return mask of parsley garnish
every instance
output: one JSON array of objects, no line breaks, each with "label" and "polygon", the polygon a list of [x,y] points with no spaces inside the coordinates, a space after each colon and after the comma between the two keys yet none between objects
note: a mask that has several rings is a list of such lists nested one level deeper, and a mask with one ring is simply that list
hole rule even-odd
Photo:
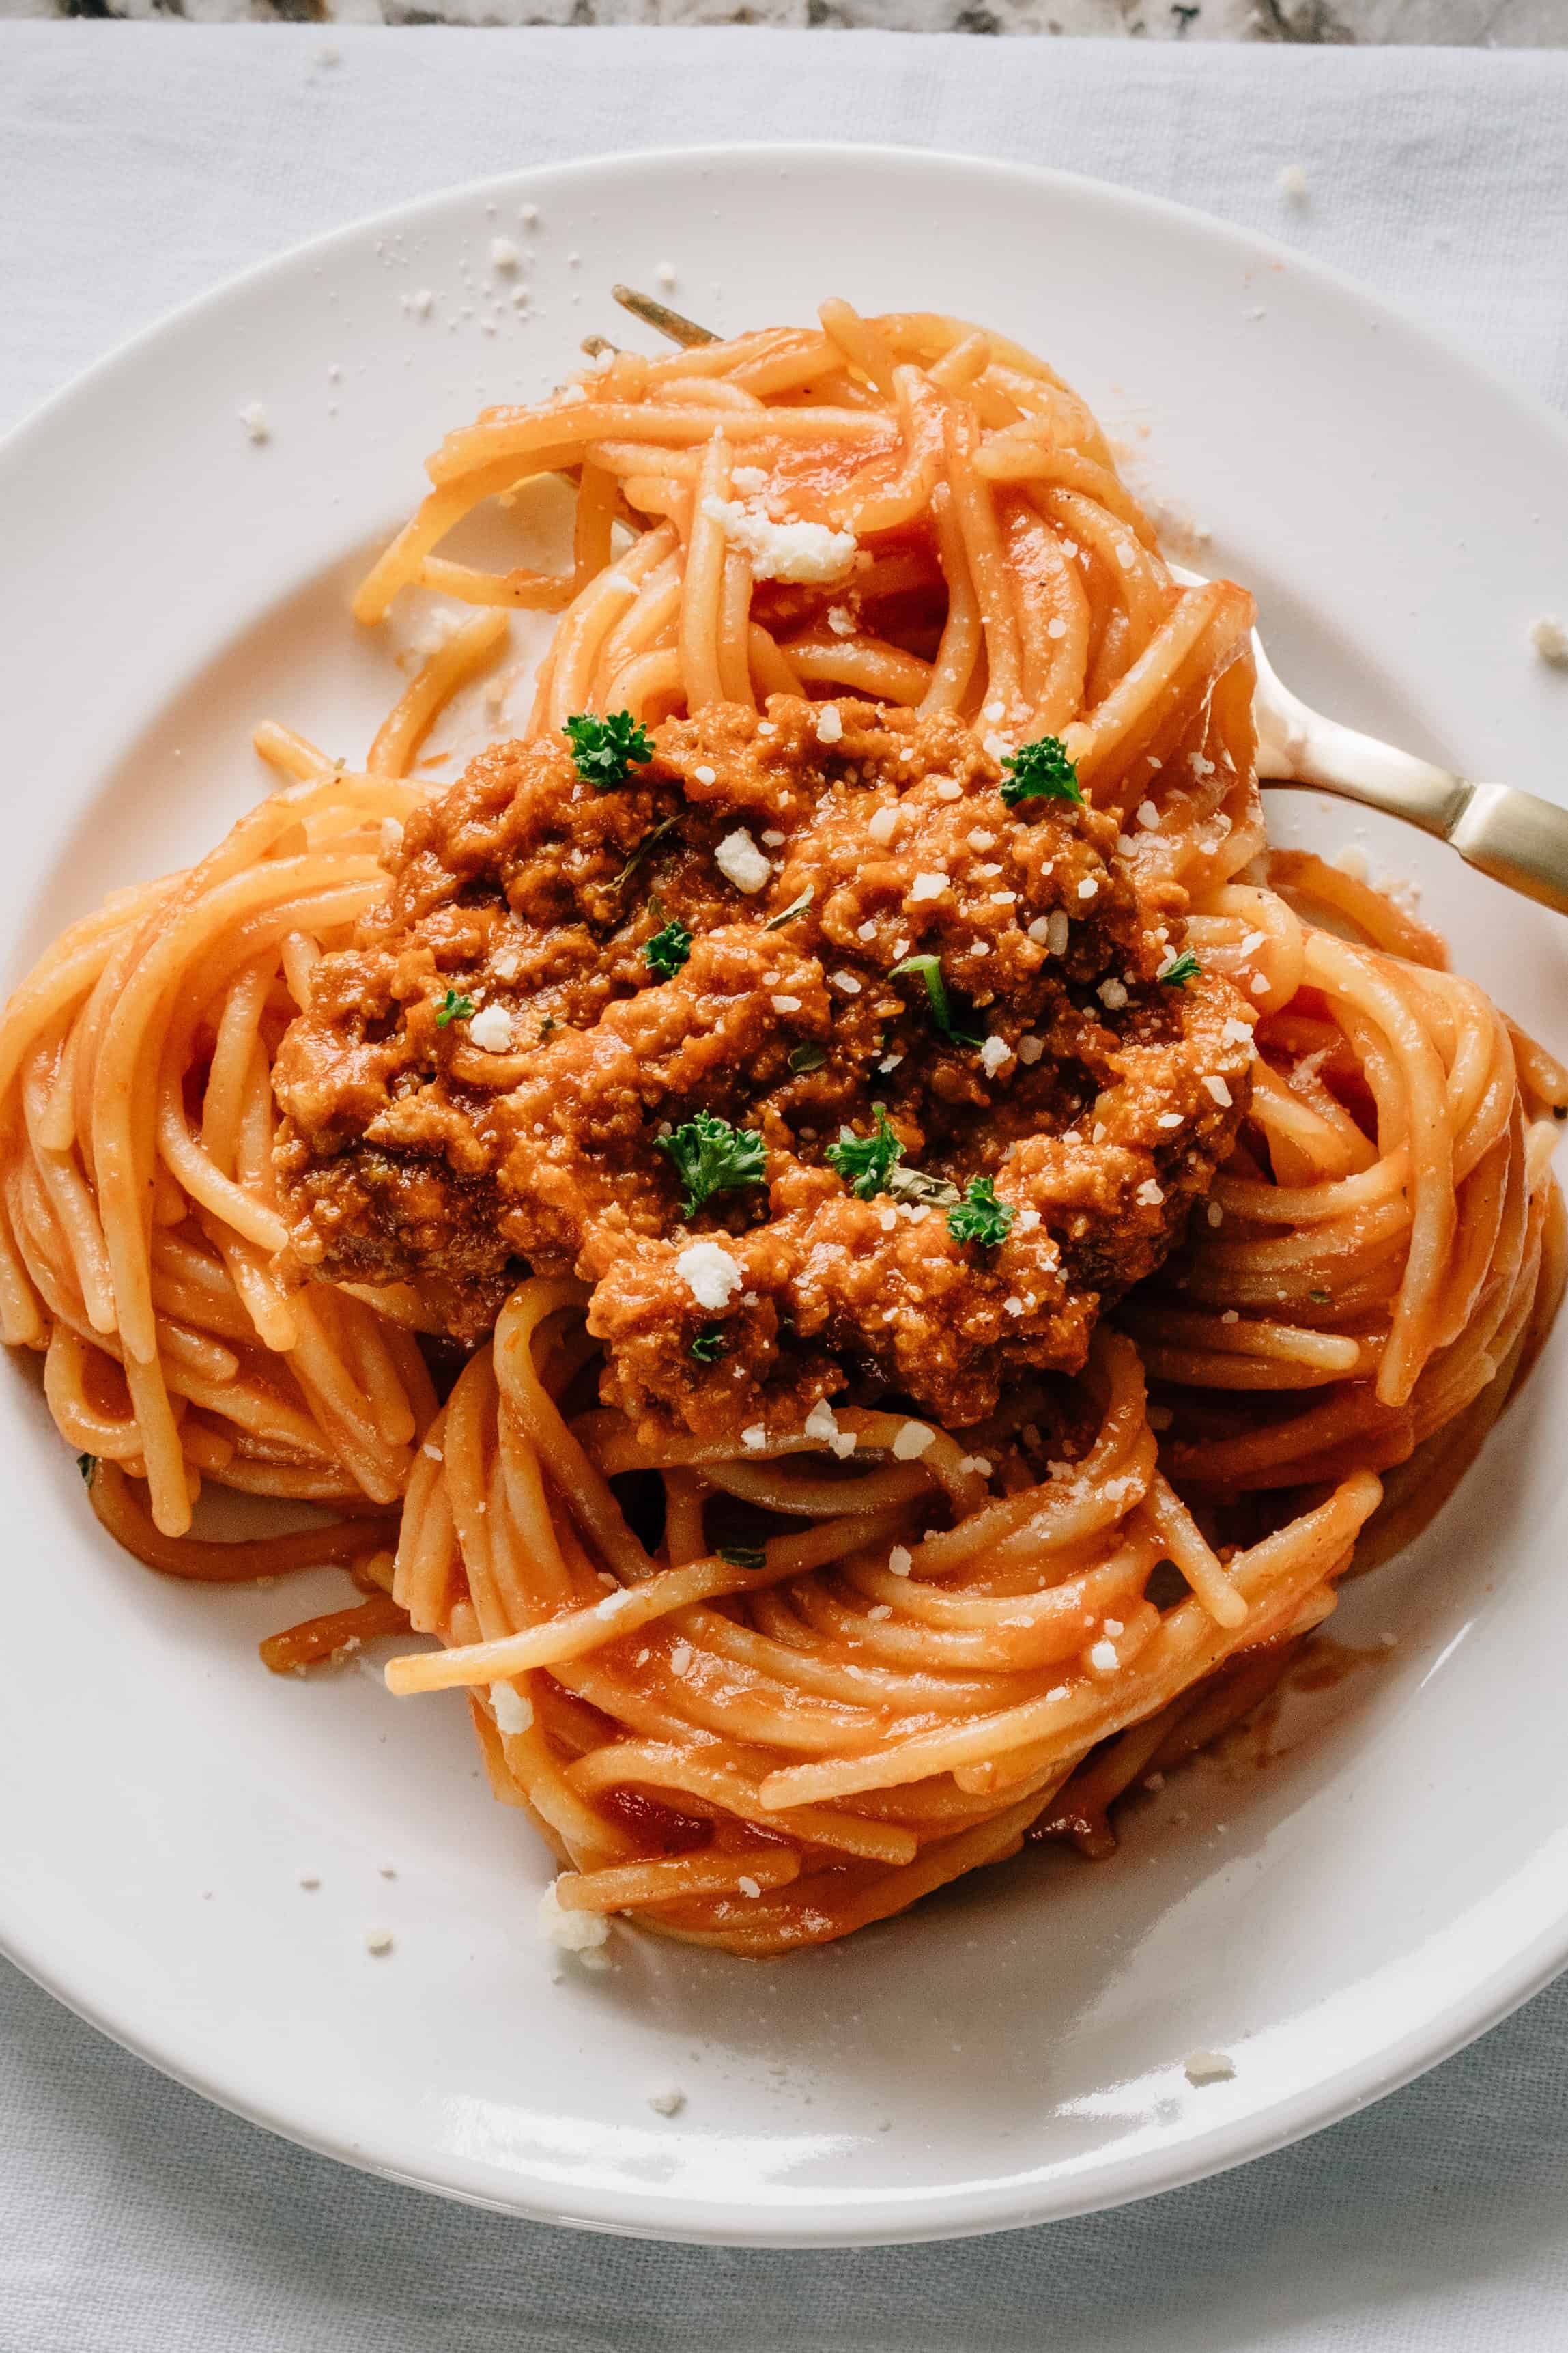
[{"label": "parsley garnish", "polygon": [[1189,951],[1184,951],[1156,975],[1162,985],[1183,987],[1191,979],[1201,975],[1202,967],[1195,956]]},{"label": "parsley garnish", "polygon": [[729,1564],[747,1570],[761,1570],[767,1565],[765,1549],[738,1546],[722,1546],[718,1548],[718,1557]]},{"label": "parsley garnish", "polygon": [[89,1453],[81,1453],[77,1456],[77,1467],[85,1483],[89,1488],[92,1486],[99,1461]]},{"label": "parsley garnish", "polygon": [[962,1202],[947,1209],[946,1220],[950,1233],[960,1245],[974,1241],[989,1249],[1004,1241],[1014,1221],[1016,1212],[1011,1206],[997,1200],[993,1181],[984,1177],[972,1180]]},{"label": "parsley garnish", "polygon": [[468,1020],[473,1018],[476,1008],[473,1001],[468,996],[448,987],[436,1015],[437,1027],[444,1029],[455,1020]]},{"label": "parsley garnish", "polygon": [[966,1018],[956,1017],[938,955],[928,954],[910,956],[892,967],[889,978],[907,974],[918,975],[923,981],[932,1018],[942,1034],[956,1044],[973,1046],[981,1042],[981,1032]]},{"label": "parsley garnish", "polygon": [[658,1147],[672,1159],[685,1189],[681,1214],[689,1219],[713,1194],[764,1182],[765,1154],[762,1137],[753,1131],[738,1129],[716,1114],[701,1112],[658,1142]]},{"label": "parsley garnish", "polygon": [[647,763],[654,756],[655,745],[643,725],[624,710],[605,714],[603,718],[584,714],[567,717],[563,731],[569,741],[579,776],[601,793],[616,788],[626,782],[628,765]]},{"label": "parsley garnish", "polygon": [[883,1104],[874,1105],[875,1125],[870,1136],[858,1136],[847,1127],[841,1128],[838,1140],[826,1148],[824,1158],[849,1187],[854,1196],[867,1201],[889,1187],[889,1180],[903,1154],[903,1147],[888,1119]]},{"label": "parsley garnish", "polygon": [[1000,787],[1001,797],[1008,807],[1033,797],[1054,797],[1082,805],[1085,799],[1078,783],[1076,767],[1058,737],[1047,736],[1021,745],[1002,762],[1006,776]]},{"label": "parsley garnish", "polygon": [[814,894],[814,886],[808,885],[792,902],[778,914],[768,921],[763,927],[764,931],[771,932],[780,928],[791,922],[805,912],[811,903]]},{"label": "parsley garnish", "polygon": [[673,919],[646,943],[644,952],[648,968],[660,978],[670,978],[688,962],[694,936],[678,919]]},{"label": "parsley garnish", "polygon": [[711,1364],[719,1360],[725,1353],[726,1336],[722,1327],[718,1325],[709,1325],[690,1344],[689,1353],[693,1359],[703,1364]]},{"label": "parsley garnish", "polygon": [[788,1057],[788,1067],[795,1074],[803,1074],[821,1068],[827,1059],[826,1048],[817,1040],[807,1040],[793,1049]]}]

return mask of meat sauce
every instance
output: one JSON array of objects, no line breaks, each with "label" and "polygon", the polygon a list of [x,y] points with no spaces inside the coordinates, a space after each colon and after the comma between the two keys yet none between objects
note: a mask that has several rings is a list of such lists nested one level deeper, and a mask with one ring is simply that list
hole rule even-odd
[{"label": "meat sauce", "polygon": [[[763,713],[723,703],[655,729],[655,756],[609,792],[583,782],[563,738],[498,744],[443,797],[415,814],[388,860],[392,888],[344,951],[323,957],[277,1059],[279,1182],[299,1271],[364,1283],[412,1282],[435,1324],[464,1342],[481,1336],[524,1272],[572,1273],[592,1287],[589,1327],[605,1343],[605,1398],[636,1417],[727,1438],[760,1422],[794,1428],[819,1398],[896,1394],[952,1426],[980,1420],[1020,1372],[1080,1367],[1098,1314],[1163,1260],[1233,1144],[1247,1094],[1251,1008],[1217,976],[1161,981],[1181,941],[1184,892],[1121,852],[1112,818],[1060,797],[1004,802],[1000,765],[957,718],[776,696]],[[666,1138],[703,1112],[762,1139],[762,1180],[715,1193],[689,1218]],[[880,1105],[902,1149],[900,1191],[861,1199],[825,1156],[843,1131],[870,1134]],[[954,1240],[943,1207],[983,1177],[1014,1216],[999,1243]],[[679,1264],[695,1240],[717,1243],[736,1270],[722,1299]],[[674,923],[691,936],[687,961],[666,976],[649,965],[647,944]],[[489,1007],[509,1017],[510,1045],[488,1051],[469,1030]],[[893,968],[931,955],[947,993],[947,1035],[919,971]]]}]

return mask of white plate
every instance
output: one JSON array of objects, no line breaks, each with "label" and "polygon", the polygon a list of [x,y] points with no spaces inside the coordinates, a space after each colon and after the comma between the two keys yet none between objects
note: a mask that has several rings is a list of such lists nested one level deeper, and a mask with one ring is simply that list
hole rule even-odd
[{"label": "white plate", "polygon": [[[1568,1715],[1561,1691],[1566,1332],[1450,1508],[1406,1558],[1349,1592],[1335,1633],[1388,1656],[1291,1710],[1292,1747],[1267,1769],[1205,1762],[1134,1811],[1111,1864],[1038,1852],[840,1947],[765,1965],[616,1936],[611,1972],[557,1969],[533,1926],[543,1853],[482,1787],[458,1698],[395,1704],[367,1675],[279,1683],[258,1670],[254,1646],[301,1595],[186,1588],[139,1570],[100,1536],[32,1380],[12,1366],[0,1382],[7,1522],[0,1935],[18,1962],[89,2019],[219,2102],[351,2163],[521,2213],[670,2237],[797,2244],[889,2241],[994,2229],[1115,2203],[1260,2154],[1385,2092],[1497,2020],[1568,1958]],[[745,150],[587,164],[464,190],[309,247],[184,312],[101,365],[0,449],[8,806],[0,913],[15,970],[104,890],[204,849],[263,786],[247,735],[268,713],[356,754],[397,683],[384,647],[353,632],[343,586],[417,494],[422,456],[482,399],[537,393],[563,374],[583,332],[618,326],[604,290],[675,259],[681,301],[725,329],[805,317],[830,290],[872,308],[946,307],[1005,328],[1045,352],[1132,444],[1137,472],[1213,533],[1205,558],[1256,586],[1286,678],[1337,712],[1480,773],[1561,792],[1568,688],[1529,651],[1529,620],[1563,604],[1568,443],[1558,423],[1338,280],[1198,216],[1087,182],[900,152]],[[1568,931],[1420,841],[1367,828],[1373,866],[1419,874],[1466,966],[1563,1047]],[[523,243],[533,315],[490,326],[491,238]],[[1233,2053],[1235,2081],[1192,2089],[1180,2063],[1196,2046]],[[1361,828],[1293,798],[1275,812],[1332,840]],[[272,438],[253,447],[237,411],[258,399]],[[647,2100],[670,2084],[688,2104],[668,2121]],[[374,1960],[363,1938],[384,1925],[397,1948]]]}]

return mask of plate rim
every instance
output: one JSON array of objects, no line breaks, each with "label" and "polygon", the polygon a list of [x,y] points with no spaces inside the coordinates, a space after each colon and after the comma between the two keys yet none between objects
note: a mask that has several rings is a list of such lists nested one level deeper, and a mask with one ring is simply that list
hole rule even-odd
[{"label": "plate rim", "polygon": [[[1208,2126],[1177,2145],[1129,2153],[1078,2185],[1069,2178],[1047,2185],[1016,2173],[1005,2183],[890,2190],[857,2202],[842,2226],[796,2217],[793,2209],[720,2209],[710,2200],[688,2200],[710,2219],[676,2222],[642,2192],[601,2185],[552,2203],[482,2189],[455,2155],[442,2175],[379,2158],[348,2137],[274,2111],[159,2049],[154,2038],[111,2016],[69,1960],[37,1950],[0,1917],[0,1951],[32,1982],[118,2046],[227,2113],[293,2144],[383,2179],[516,2219],[668,2243],[805,2250],[923,2243],[976,2236],[1098,2212],[1212,2178],[1336,2124],[1453,2056],[1530,2000],[1568,1964],[1568,1894],[1557,1919],[1459,1997],[1368,2059],[1346,2065],[1246,2116]],[[1152,216],[1239,256],[1281,263],[1373,318],[1393,322],[1458,373],[1545,430],[1568,467],[1568,417],[1446,332],[1342,269],[1193,206],[1075,171],[891,142],[735,140],[676,143],[574,158],[450,184],[295,242],[171,307],[120,340],[0,434],[0,489],[36,436],[69,424],[70,412],[169,338],[245,301],[267,283],[454,206],[620,174],[633,181],[650,167],[820,164],[826,158],[868,169],[886,164],[990,183],[999,193],[1020,183],[1136,219]]]}]

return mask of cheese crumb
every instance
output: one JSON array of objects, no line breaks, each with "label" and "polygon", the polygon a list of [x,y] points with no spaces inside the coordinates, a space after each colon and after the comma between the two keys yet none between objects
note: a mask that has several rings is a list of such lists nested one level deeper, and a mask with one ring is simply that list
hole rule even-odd
[{"label": "cheese crumb", "polygon": [[1109,1010],[1119,1010],[1124,1008],[1129,1000],[1129,993],[1124,984],[1113,976],[1108,978],[1098,987],[1097,994],[1102,1003]]},{"label": "cheese crumb", "polygon": [[760,1897],[762,1891],[760,1883],[755,1878],[749,1875],[743,1875],[737,1882],[738,1892],[745,1897],[754,1900]]},{"label": "cheese crumb", "polygon": [[516,271],[521,262],[521,250],[512,239],[497,236],[491,242],[489,251],[490,265],[496,271],[505,274]]},{"label": "cheese crumb", "polygon": [[679,279],[674,265],[667,259],[659,261],[656,267],[656,277],[659,284],[667,290],[674,290]]},{"label": "cheese crumb", "polygon": [[899,822],[900,811],[897,804],[889,804],[879,807],[868,821],[867,831],[870,839],[883,847],[889,842]]},{"label": "cheese crumb", "polygon": [[1042,1057],[1045,1050],[1043,1040],[1031,1034],[1026,1034],[1018,1040],[1017,1052],[1019,1061],[1026,1066],[1034,1066]]},{"label": "cheese crumb", "polygon": [[856,1449],[858,1441],[856,1433],[840,1430],[835,1409],[827,1400],[821,1399],[813,1407],[803,1426],[805,1434],[821,1443],[826,1443],[838,1460],[846,1460]]},{"label": "cheese crumb", "polygon": [[671,2086],[647,2094],[647,2105],[658,2114],[667,2117],[673,2117],[682,2110],[686,2104],[686,2094],[678,2087]]},{"label": "cheese crumb", "polygon": [[992,1475],[993,1464],[987,1457],[974,1455],[968,1455],[961,1459],[959,1469],[964,1472],[988,1478]]},{"label": "cheese crumb", "polygon": [[395,1940],[392,1933],[384,1928],[374,1928],[366,1932],[364,1940],[367,1952],[375,1957],[384,1957],[392,1952]]},{"label": "cheese crumb", "polygon": [[1158,1206],[1164,1200],[1164,1193],[1155,1179],[1150,1178],[1142,1182],[1136,1190],[1134,1198],[1137,1203],[1146,1206]]},{"label": "cheese crumb", "polygon": [[1157,830],[1161,824],[1161,813],[1151,800],[1145,799],[1140,803],[1136,812],[1136,818],[1140,827],[1147,830]]},{"label": "cheese crumb", "polygon": [[545,1938],[564,1952],[585,1953],[605,1945],[609,1935],[609,1922],[601,1912],[569,1910],[561,1905],[552,1882],[541,1897],[538,1912],[539,1924]]},{"label": "cheese crumb", "polygon": [[520,1735],[528,1729],[533,1722],[533,1709],[531,1702],[519,1695],[509,1682],[497,1682],[490,1684],[489,1691],[492,1711],[498,1729],[504,1735]]},{"label": "cheese crumb", "polygon": [[1077,887],[1077,895],[1081,900],[1088,900],[1097,896],[1099,885],[1097,878],[1089,876],[1081,881]]},{"label": "cheese crumb", "polygon": [[699,1305],[712,1312],[723,1309],[745,1281],[741,1268],[728,1250],[716,1241],[706,1240],[691,1243],[676,1260],[676,1271],[687,1285]]},{"label": "cheese crumb", "polygon": [[1025,1312],[1025,1303],[1021,1296],[1015,1294],[1007,1298],[1004,1303],[1005,1312],[1015,1318],[1021,1318]]},{"label": "cheese crumb", "polygon": [[1530,633],[1531,644],[1542,659],[1553,665],[1568,666],[1568,626],[1559,617],[1542,615],[1532,623]]},{"label": "cheese crumb", "polygon": [[715,852],[715,861],[725,877],[745,895],[753,895],[766,887],[773,875],[773,866],[745,828],[738,828],[721,840]]},{"label": "cheese crumb", "polygon": [[1197,2050],[1189,2053],[1184,2062],[1184,2071],[1190,2084],[1195,2086],[1234,2078],[1236,2072],[1234,2062],[1226,2054],[1207,2050]]},{"label": "cheese crumb", "polygon": [[894,1438],[891,1451],[896,1460],[902,1461],[914,1460],[924,1454],[934,1441],[935,1432],[929,1427],[912,1419],[904,1421]]},{"label": "cheese crumb", "polygon": [[766,1431],[763,1424],[747,1426],[742,1432],[742,1446],[751,1451],[762,1450],[766,1445]]},{"label": "cheese crumb", "polygon": [[[760,467],[736,467],[731,471],[731,486],[749,495],[759,493],[766,489],[768,478],[766,470]],[[771,734],[774,730],[764,723],[757,732]]]},{"label": "cheese crumb", "polygon": [[992,1033],[986,1036],[980,1048],[980,1059],[986,1076],[994,1078],[1002,1067],[1011,1058],[1012,1050],[1005,1039]]},{"label": "cheese crumb", "polygon": [[1215,1074],[1206,1074],[1203,1077],[1202,1083],[1217,1105],[1223,1108],[1231,1107],[1233,1100],[1228,1085],[1224,1077]]},{"label": "cheese crumb", "polygon": [[908,895],[910,902],[916,903],[939,899],[950,885],[950,876],[944,871],[930,872],[922,871],[915,875]]},{"label": "cheese crumb", "polygon": [[265,444],[270,438],[270,426],[266,409],[259,401],[253,401],[241,407],[237,414],[251,442],[256,445]]},{"label": "cheese crumb", "polygon": [[1069,929],[1068,917],[1064,910],[1057,909],[1052,912],[1047,920],[1046,944],[1049,954],[1054,956],[1065,955],[1068,944]]},{"label": "cheese crumb", "polygon": [[434,305],[435,296],[433,290],[426,287],[404,295],[401,299],[403,307],[409,314],[423,318],[430,316]]},{"label": "cheese crumb", "polygon": [[1307,199],[1310,185],[1307,174],[1300,164],[1292,164],[1282,168],[1277,177],[1277,186],[1279,193],[1289,201],[1300,203]]},{"label": "cheese crumb", "polygon": [[1108,1640],[1099,1640],[1091,1648],[1089,1654],[1091,1666],[1099,1672],[1108,1673],[1115,1672],[1121,1664],[1119,1655],[1113,1644]]},{"label": "cheese crumb", "polygon": [[816,714],[816,730],[817,740],[824,744],[833,744],[841,741],[844,733],[842,720],[837,704],[827,702],[820,708]]},{"label": "cheese crumb", "polygon": [[797,997],[788,994],[778,994],[771,997],[771,1003],[773,1009],[782,1015],[790,1013],[801,1009],[803,1000]]},{"label": "cheese crumb", "polygon": [[508,1052],[512,1046],[513,1033],[511,1016],[502,1006],[490,1003],[472,1016],[467,1025],[470,1041],[483,1051],[499,1054]]},{"label": "cheese crumb", "polygon": [[719,524],[726,539],[748,554],[754,577],[806,585],[826,585],[839,582],[852,567],[858,546],[852,534],[810,522],[776,522],[737,501],[710,494],[701,501],[704,516]]},{"label": "cheese crumb", "polygon": [[693,770],[694,780],[701,785],[712,786],[717,781],[716,772],[711,765],[703,765],[696,766]]},{"label": "cheese crumb", "polygon": [[671,1649],[669,1659],[670,1670],[677,1678],[684,1678],[689,1673],[693,1662],[693,1652],[690,1644],[683,1641],[678,1641]]},{"label": "cheese crumb", "polygon": [[854,997],[862,993],[862,984],[856,976],[846,970],[840,970],[830,976],[833,985],[847,996]]},{"label": "cheese crumb", "polygon": [[910,1576],[912,1568],[912,1555],[908,1547],[900,1545],[892,1546],[889,1554],[888,1566],[889,1573],[896,1577],[906,1577]]}]

